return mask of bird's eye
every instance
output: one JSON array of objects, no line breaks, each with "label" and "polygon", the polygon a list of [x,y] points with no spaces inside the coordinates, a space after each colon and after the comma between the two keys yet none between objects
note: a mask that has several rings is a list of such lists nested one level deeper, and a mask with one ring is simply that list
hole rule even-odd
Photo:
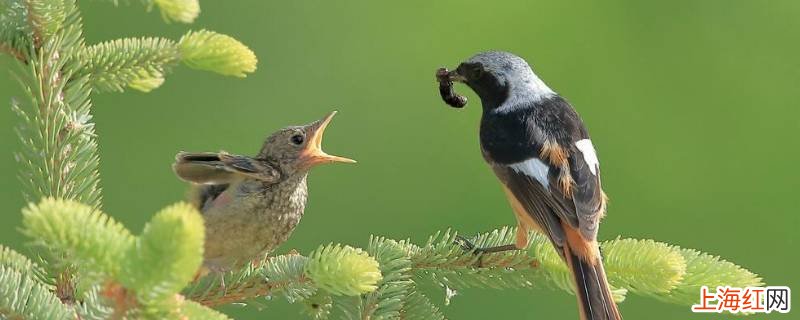
[{"label": "bird's eye", "polygon": [[302,135],[296,134],[298,135],[293,135],[290,140],[291,140],[292,143],[296,145],[302,145],[304,141],[304,137]]},{"label": "bird's eye", "polygon": [[477,64],[471,68],[470,71],[470,78],[474,79],[478,79],[482,77],[485,71],[484,70],[482,66],[478,64]]}]

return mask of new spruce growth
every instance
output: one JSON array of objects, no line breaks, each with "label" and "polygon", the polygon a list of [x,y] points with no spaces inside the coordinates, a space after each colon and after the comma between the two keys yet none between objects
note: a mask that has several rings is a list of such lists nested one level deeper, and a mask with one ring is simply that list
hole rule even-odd
[{"label": "new spruce growth", "polygon": [[[83,41],[81,20],[75,0],[0,0],[0,51],[19,62],[18,78],[26,94],[24,100],[11,100],[19,121],[17,131],[22,147],[16,154],[25,198],[30,202],[24,210],[22,231],[32,241],[36,262],[9,248],[0,246],[0,319],[229,319],[210,307],[233,303],[265,301],[264,297],[281,297],[300,306],[308,317],[318,319],[446,319],[438,307],[416,287],[429,281],[444,288],[448,296],[474,287],[495,289],[547,287],[572,293],[568,271],[548,241],[541,235],[531,234],[528,249],[480,256],[459,247],[455,232],[445,231],[431,237],[424,245],[372,236],[366,250],[338,244],[323,245],[305,256],[295,253],[259,258],[235,271],[202,276],[204,229],[202,217],[190,204],[178,203],[157,212],[139,234],[131,232],[102,211],[96,134],[92,120],[91,93],[120,92],[130,89],[147,92],[159,87],[173,68],[181,66],[241,78],[256,70],[257,58],[251,50],[232,37],[205,30],[188,32],[178,40],[159,38],[126,38],[90,45]],[[608,277],[620,303],[629,292],[687,306],[695,302],[699,286],[731,285],[741,287],[762,285],[760,278],[746,269],[711,255],[650,240],[618,239],[601,243]],[[147,9],[158,8],[164,20],[191,23],[201,11],[197,0],[141,0]],[[479,247],[513,243],[514,228],[501,228],[470,239]]]}]

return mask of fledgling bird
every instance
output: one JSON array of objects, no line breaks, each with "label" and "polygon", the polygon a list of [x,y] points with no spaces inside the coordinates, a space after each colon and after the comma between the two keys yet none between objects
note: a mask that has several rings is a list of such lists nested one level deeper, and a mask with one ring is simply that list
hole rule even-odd
[{"label": "fledgling bird", "polygon": [[599,161],[586,127],[572,106],[537,77],[524,59],[508,52],[483,52],[460,64],[453,72],[440,69],[437,75],[441,84],[450,81],[463,82],[479,95],[483,109],[480,127],[480,143],[483,156],[501,182],[518,222],[515,245],[479,249],[486,253],[528,247],[527,231],[535,230],[546,234],[572,272],[582,319],[622,319],[610,292],[597,242],[598,225],[606,210],[606,197],[601,187]]},{"label": "fledgling bird", "polygon": [[254,157],[228,154],[224,152],[214,153],[179,153],[173,166],[175,173],[183,180],[199,185],[195,190],[194,202],[204,217],[206,233],[203,267],[210,271],[221,273],[269,253],[288,239],[303,215],[308,195],[306,179],[310,169],[316,165],[334,162],[356,163],[351,159],[329,155],[322,151],[321,143],[325,129],[336,112],[334,111],[322,119],[303,126],[295,126],[284,128],[272,134],[267,138],[258,154]]}]

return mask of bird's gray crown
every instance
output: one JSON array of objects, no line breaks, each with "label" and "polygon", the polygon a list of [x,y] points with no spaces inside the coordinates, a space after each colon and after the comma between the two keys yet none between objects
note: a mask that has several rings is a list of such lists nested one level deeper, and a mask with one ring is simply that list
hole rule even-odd
[{"label": "bird's gray crown", "polygon": [[522,58],[512,53],[500,51],[489,51],[476,54],[467,60],[466,63],[471,64],[479,64],[483,67],[484,71],[490,73],[500,81],[504,82],[507,92],[507,98],[495,110],[504,113],[512,110],[521,105],[538,102],[557,94],[545,84],[533,71],[529,64]]}]

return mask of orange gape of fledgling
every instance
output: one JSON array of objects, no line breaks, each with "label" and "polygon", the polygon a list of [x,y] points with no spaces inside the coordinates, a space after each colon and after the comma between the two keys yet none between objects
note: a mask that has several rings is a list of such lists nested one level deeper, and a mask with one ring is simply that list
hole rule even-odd
[{"label": "orange gape of fledgling", "polygon": [[307,199],[307,176],[310,169],[319,164],[335,162],[355,163],[351,159],[328,155],[321,148],[323,132],[336,112],[332,112],[324,118],[304,126],[287,127],[274,133],[267,138],[258,154],[254,157],[228,154],[224,152],[214,153],[178,153],[173,169],[181,179],[196,184],[194,202],[204,217],[206,233],[203,267],[210,271],[223,272],[263,256],[287,240],[303,215]]},{"label": "orange gape of fledgling", "polygon": [[[483,156],[501,182],[518,220],[519,225],[515,247],[524,248],[528,244],[527,231],[535,230],[546,234],[573,273],[581,319],[621,319],[620,314],[610,292],[596,239],[600,220],[605,214],[606,198],[601,186],[599,162],[587,130],[579,116],[568,102],[552,90],[536,76],[526,61],[516,55],[505,52],[484,52],[476,55],[459,65],[456,70],[439,69],[436,73],[443,99],[452,107],[463,107],[467,100],[455,94],[450,87],[453,82],[463,82],[476,92],[481,100],[483,110],[480,128],[480,140]],[[483,252],[494,252],[508,249],[513,246],[477,249]]]}]

